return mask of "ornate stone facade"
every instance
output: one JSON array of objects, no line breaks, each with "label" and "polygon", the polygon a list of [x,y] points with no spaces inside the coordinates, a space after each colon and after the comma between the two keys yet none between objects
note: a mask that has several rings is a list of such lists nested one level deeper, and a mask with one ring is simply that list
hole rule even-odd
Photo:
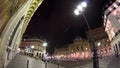
[{"label": "ornate stone facade", "polygon": [[[46,47],[42,46],[44,45],[42,44],[46,42],[39,39],[33,38],[35,39],[32,38],[30,39],[23,39],[23,40],[20,45],[20,47],[23,51],[24,50],[23,54],[27,53],[27,54],[31,55],[31,53],[33,57],[36,57],[41,58],[44,53],[45,55],[46,49]],[[33,48],[32,49],[32,47],[33,47]]]},{"label": "ornate stone facade", "polygon": [[90,58],[91,56],[91,51],[89,43],[90,42],[81,38],[76,38],[75,41],[74,39],[72,44],[68,44],[68,47],[64,48],[55,49],[55,51],[54,55],[58,57],[59,59],[62,58],[67,58],[80,59]]},{"label": "ornate stone facade", "polygon": [[113,2],[110,0],[108,4],[107,3],[107,7],[105,7],[106,9],[105,8],[103,16],[104,20],[104,24],[105,30],[109,38],[111,47],[112,47],[112,50],[114,54],[118,55],[120,51],[120,0],[116,0]]}]

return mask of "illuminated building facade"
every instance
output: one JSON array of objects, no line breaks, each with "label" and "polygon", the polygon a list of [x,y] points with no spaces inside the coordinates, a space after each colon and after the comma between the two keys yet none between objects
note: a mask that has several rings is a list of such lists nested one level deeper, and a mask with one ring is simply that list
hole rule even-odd
[{"label": "illuminated building facade", "polygon": [[113,55],[113,53],[112,49],[110,45],[110,40],[109,42],[108,38],[104,38],[104,39],[99,40],[95,42],[95,46],[96,45],[99,58],[109,57]]},{"label": "illuminated building facade", "polygon": [[[95,41],[95,44],[97,48],[97,51],[99,56],[105,57],[106,55],[108,56],[108,55],[112,55],[111,46],[110,46],[110,41],[108,39],[107,33],[105,31],[104,27],[98,27],[98,28],[93,29],[91,31],[92,32],[92,37],[94,40]],[[90,39],[90,34],[89,34],[89,31],[85,33],[87,34],[87,38]],[[108,54],[108,55],[107,54]]]},{"label": "illuminated building facade", "polygon": [[104,17],[103,15],[104,19],[104,24],[105,30],[108,36],[110,41],[110,46],[111,44],[112,48],[113,53],[117,55],[118,53],[119,55],[120,45],[120,0],[116,0],[113,2],[110,0],[108,4],[106,6],[104,12]]},{"label": "illuminated building facade", "polygon": [[63,58],[72,59],[90,59],[91,57],[91,50],[89,45],[89,41],[85,40],[81,38],[76,38],[75,41],[74,39],[72,44],[68,44],[67,46],[69,47],[63,48],[55,49],[54,55],[60,58],[63,57]]},{"label": "illuminated building facade", "polygon": [[86,58],[90,58],[91,56],[91,49],[89,43],[89,41],[81,38],[75,38],[77,39],[73,40],[73,44],[68,45],[69,47],[68,46],[70,54],[69,56],[75,58],[83,59]]},{"label": "illuminated building facade", "polygon": [[56,57],[56,58],[60,59],[61,58],[66,58],[68,56],[69,52],[68,51],[68,47],[64,47],[66,48],[56,48],[54,54]]},{"label": "illuminated building facade", "polygon": [[33,39],[28,38],[30,39],[23,39],[23,40],[20,45],[20,48],[25,51],[24,52],[23,54],[27,54],[31,56],[32,55],[34,57],[41,58],[43,54],[44,55],[46,52],[46,47],[43,46],[43,43],[46,42],[39,39],[33,38],[35,39],[31,38]]}]

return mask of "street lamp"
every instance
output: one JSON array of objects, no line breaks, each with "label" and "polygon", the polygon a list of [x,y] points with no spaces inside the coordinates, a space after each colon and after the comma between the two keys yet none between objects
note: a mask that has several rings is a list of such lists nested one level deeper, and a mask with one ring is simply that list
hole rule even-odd
[{"label": "street lamp", "polygon": [[45,41],[43,44],[43,47],[46,47],[47,45],[47,43]]},{"label": "street lamp", "polygon": [[33,45],[30,47],[33,49],[36,47]]},{"label": "street lamp", "polygon": [[45,68],[47,68],[47,60],[45,59],[46,55],[45,53],[46,53],[47,42],[45,42],[41,45],[46,49],[44,49],[44,53],[42,59],[44,58],[45,62]]},{"label": "street lamp", "polygon": [[81,4],[77,6],[77,10],[76,8],[74,12],[76,15],[82,14],[84,18],[89,31],[90,39],[89,40],[92,46],[93,56],[93,68],[99,68],[99,64],[97,52],[97,49],[95,45],[93,37],[91,31],[91,29],[85,16],[83,12],[87,6],[87,3],[86,2],[82,2]]},{"label": "street lamp", "polygon": [[42,47],[43,45],[44,51],[43,53],[45,54],[46,52],[47,42],[43,42]]},{"label": "street lamp", "polygon": [[100,46],[101,44],[101,42],[98,42],[97,45]]}]

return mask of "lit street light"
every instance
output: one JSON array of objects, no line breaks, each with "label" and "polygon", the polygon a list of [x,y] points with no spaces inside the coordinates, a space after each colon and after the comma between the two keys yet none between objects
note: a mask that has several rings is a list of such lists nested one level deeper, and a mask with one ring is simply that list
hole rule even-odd
[{"label": "lit street light", "polygon": [[47,60],[45,59],[46,57],[46,53],[45,55],[46,51],[47,43],[45,42],[41,45],[45,48],[44,53],[44,57],[43,57],[45,61],[44,60],[45,64],[45,68],[47,68]]},{"label": "lit street light", "polygon": [[98,42],[97,45],[100,46],[101,44],[101,42]]},{"label": "lit street light", "polygon": [[82,7],[86,8],[87,7],[87,3],[86,2],[82,2],[81,5]]},{"label": "lit street light", "polygon": [[47,45],[46,41],[44,44],[43,42],[43,46],[46,47]]},{"label": "lit street light", "polygon": [[33,44],[31,47],[33,50],[35,48]]},{"label": "lit street light", "polygon": [[91,29],[85,16],[83,12],[87,6],[87,3],[86,2],[82,2],[81,4],[77,6],[77,10],[76,8],[74,12],[76,15],[82,14],[84,18],[89,31],[90,39],[89,40],[92,46],[93,56],[93,68],[99,68],[99,61],[98,60],[97,49],[95,45],[93,37],[91,33]]},{"label": "lit street light", "polygon": [[46,43],[48,42],[44,42],[42,45],[44,49],[44,55],[46,52],[46,48],[48,44]]},{"label": "lit street light", "polygon": [[74,13],[77,15],[79,15],[79,10],[77,9],[75,9]]}]

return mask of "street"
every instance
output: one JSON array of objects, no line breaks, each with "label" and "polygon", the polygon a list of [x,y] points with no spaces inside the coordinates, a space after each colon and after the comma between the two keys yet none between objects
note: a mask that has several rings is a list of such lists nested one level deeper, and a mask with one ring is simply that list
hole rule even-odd
[{"label": "street", "polygon": [[[59,61],[59,63],[58,65],[58,61],[50,61],[48,62],[46,67],[45,67],[45,63],[42,61],[38,59],[32,58],[27,56],[19,55],[19,54],[8,64],[7,68],[89,68],[93,68],[92,60],[86,61]],[[104,58],[99,60],[99,68],[120,68],[120,58],[118,57],[117,59],[114,55],[111,59],[110,57],[108,58]],[[29,63],[27,67],[27,64],[27,60],[29,60]],[[59,65],[59,67],[57,66]]]}]

